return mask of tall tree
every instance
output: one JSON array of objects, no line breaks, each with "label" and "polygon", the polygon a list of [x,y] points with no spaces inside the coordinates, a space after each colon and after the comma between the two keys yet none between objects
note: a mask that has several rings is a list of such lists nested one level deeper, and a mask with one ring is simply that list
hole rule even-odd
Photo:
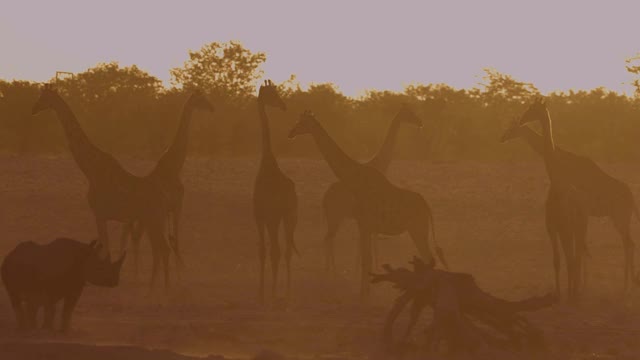
[{"label": "tall tree", "polygon": [[519,81],[509,75],[501,73],[494,69],[490,68],[484,68],[485,75],[483,78],[484,82],[480,85],[484,88],[480,96],[487,102],[498,104],[505,102],[515,102],[526,103],[533,97],[541,94],[533,84]]},{"label": "tall tree", "polygon": [[165,145],[161,138],[150,139],[146,130],[150,128],[166,128],[166,124],[161,124],[158,119],[158,111],[157,99],[164,89],[160,80],[134,65],[127,67],[122,67],[116,62],[101,63],[72,77],[57,81],[57,85],[73,107],[94,141],[101,147],[110,152],[115,152],[140,150],[141,144],[154,152]]},{"label": "tall tree", "polygon": [[157,78],[140,69],[135,65],[128,67],[122,67],[116,62],[109,63],[100,63],[84,72],[76,74],[74,77],[66,79],[60,82],[60,86],[67,92],[69,96],[80,99],[85,102],[90,103],[113,101],[115,97],[126,98],[134,95],[138,96],[143,95],[154,97],[163,90],[161,81]]},{"label": "tall tree", "polygon": [[255,53],[245,48],[240,42],[232,41],[225,43],[213,42],[204,46],[199,51],[189,51],[189,58],[182,67],[170,69],[172,85],[186,89],[197,88],[207,92],[216,97],[237,99],[250,97],[256,93],[256,81],[264,75],[260,67],[266,60],[266,54],[259,51]]},{"label": "tall tree", "polygon": [[[627,71],[633,74],[640,76],[640,52],[634,56],[626,60],[627,65],[626,67]],[[635,93],[637,97],[640,97],[640,78],[636,77],[632,82],[632,84],[635,88]]]}]

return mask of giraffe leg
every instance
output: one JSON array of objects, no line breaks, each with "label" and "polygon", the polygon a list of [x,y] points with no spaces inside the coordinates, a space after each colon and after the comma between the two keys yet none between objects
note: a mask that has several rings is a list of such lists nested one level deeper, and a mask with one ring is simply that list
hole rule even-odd
[{"label": "giraffe leg", "polygon": [[565,259],[565,264],[567,276],[567,296],[569,301],[572,302],[575,300],[575,265],[574,242],[573,235],[567,227],[568,226],[563,226],[562,230],[559,232],[560,244],[561,244]]},{"label": "giraffe leg", "polygon": [[180,282],[180,270],[182,266],[180,257],[176,249],[177,244],[177,240],[175,237],[175,229],[174,216],[173,212],[169,212],[166,214],[163,234],[166,234],[168,259],[170,260],[172,252],[174,256],[176,268],[176,277],[178,282]]},{"label": "giraffe leg", "polygon": [[172,224],[172,231],[170,234],[170,238],[172,247],[175,254],[176,263],[176,267],[180,270],[184,268],[184,262],[180,251],[179,242],[179,234],[180,222],[182,210],[182,203],[180,202],[173,211],[171,216]]},{"label": "giraffe leg", "polygon": [[409,230],[410,237],[411,237],[423,261],[429,263],[435,260],[429,246],[429,227],[428,223],[414,223]]},{"label": "giraffe leg", "polygon": [[372,243],[371,247],[372,247],[373,265],[374,269],[379,267],[379,246],[381,238],[382,237],[378,234],[377,234],[372,237]]},{"label": "giraffe leg", "polygon": [[123,225],[120,241],[120,251],[121,253],[125,251],[127,246],[128,239],[133,236],[133,226],[134,226],[132,222],[128,222]]},{"label": "giraffe leg", "polygon": [[272,272],[272,284],[271,295],[272,299],[276,299],[276,294],[278,277],[280,257],[280,247],[278,239],[280,221],[275,221],[267,224],[267,230],[269,235],[270,245],[271,268]]},{"label": "giraffe leg", "polygon": [[284,219],[284,228],[286,240],[285,247],[285,261],[287,276],[287,282],[286,295],[288,300],[290,294],[291,280],[291,262],[292,252],[295,246],[294,239],[295,231],[297,224],[297,213],[293,213],[288,215]]},{"label": "giraffe leg", "polygon": [[371,266],[371,260],[372,255],[371,248],[371,237],[372,233],[369,228],[369,227],[363,224],[362,221],[358,221],[358,224],[360,236],[360,255],[362,260],[361,265],[361,289],[360,293],[361,297],[361,300],[367,300],[369,296],[370,292],[369,275],[372,269]]},{"label": "giraffe leg", "polygon": [[622,215],[622,213],[611,217],[617,231],[621,236],[624,248],[625,263],[624,266],[624,291],[627,292],[629,283],[634,273],[634,257],[635,245],[630,234],[630,227],[631,213]]},{"label": "giraffe leg", "polygon": [[[165,220],[164,216],[158,216],[147,228],[147,233],[148,233],[150,242],[156,246],[155,257],[160,259],[162,263],[164,278],[164,285],[165,293],[169,288],[169,254],[170,250],[166,240],[164,230]],[[154,273],[157,274],[158,268],[158,263],[156,259],[154,262]]]},{"label": "giraffe leg", "polygon": [[98,232],[99,243],[103,245],[100,251],[100,255],[104,257],[108,257],[110,253],[109,240],[107,225],[106,219],[97,216],[96,221]]},{"label": "giraffe leg", "polygon": [[260,303],[264,305],[264,301],[265,265],[266,252],[265,235],[265,223],[256,219],[257,226],[258,232],[258,246],[259,260],[260,272],[259,291],[259,295]]},{"label": "giraffe leg", "polygon": [[324,239],[325,243],[325,271],[332,273],[336,272],[335,271],[335,254],[334,249],[335,239],[338,230],[342,222],[342,219],[335,215],[327,209],[325,216],[327,220],[327,232]]},{"label": "giraffe leg", "polygon": [[560,281],[560,259],[558,239],[559,234],[557,230],[551,220],[549,216],[549,212],[547,210],[547,214],[546,225],[547,231],[550,241],[552,250],[554,273],[556,294],[559,298],[561,294]]},{"label": "giraffe leg", "polygon": [[134,277],[137,281],[139,277],[140,251],[140,246],[141,240],[145,232],[144,227],[139,223],[136,227],[135,223],[132,229],[133,233],[131,238],[132,242],[132,246],[134,258]]},{"label": "giraffe leg", "polygon": [[[324,238],[325,244],[325,271],[329,273],[335,274],[336,269],[335,260],[335,239],[339,229],[344,221],[353,211],[353,195],[346,191],[336,191],[336,188],[330,188],[324,195],[322,204],[327,225],[327,231]],[[343,188],[342,190],[347,190]]]},{"label": "giraffe leg", "polygon": [[159,245],[153,240],[157,240],[151,236],[151,229],[148,230],[152,256],[152,263],[151,280],[149,285],[148,294],[149,296],[152,295],[154,289],[159,267],[160,254]]},{"label": "giraffe leg", "polygon": [[575,216],[573,230],[575,242],[576,274],[576,282],[577,294],[578,296],[583,289],[587,279],[582,275],[586,272],[585,258],[587,254],[587,244],[586,246],[588,223],[588,216],[580,212]]}]

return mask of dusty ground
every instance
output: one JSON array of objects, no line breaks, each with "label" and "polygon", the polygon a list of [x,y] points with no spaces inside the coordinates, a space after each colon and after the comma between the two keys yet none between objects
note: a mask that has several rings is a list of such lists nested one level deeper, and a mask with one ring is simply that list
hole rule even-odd
[{"label": "dusty ground", "polygon": [[[140,281],[134,280],[132,261],[126,261],[122,287],[114,289],[87,287],[74,315],[74,330],[67,336],[40,333],[24,337],[14,333],[14,320],[6,295],[0,295],[0,344],[0,357],[25,355],[37,348],[24,342],[57,342],[108,345],[129,345],[138,353],[130,358],[164,358],[158,353],[143,352],[140,348],[165,349],[189,356],[222,355],[233,358],[248,358],[265,348],[298,358],[367,358],[379,351],[381,324],[395,292],[387,286],[376,287],[370,305],[361,306],[357,297],[355,226],[348,224],[339,235],[338,265],[342,272],[333,278],[323,271],[322,238],[325,230],[319,199],[334,179],[324,161],[284,160],[281,167],[296,183],[301,205],[300,218],[296,240],[302,256],[294,258],[292,299],[287,305],[280,300],[265,309],[257,304],[257,253],[255,228],[251,215],[251,190],[258,162],[251,160],[189,160],[183,177],[187,188],[183,220],[182,245],[188,265],[180,282],[165,295],[160,292],[153,298],[145,297],[150,261],[146,245]],[[521,163],[456,163],[396,162],[389,173],[394,182],[421,192],[433,207],[438,240],[453,270],[473,273],[479,285],[497,295],[512,299],[544,293],[552,289],[551,250],[543,226],[543,201],[547,185],[541,162]],[[562,305],[529,316],[546,334],[551,352],[536,358],[579,359],[587,358],[640,359],[640,312],[637,305],[625,304],[622,295],[622,245],[609,222],[593,219],[588,239],[591,251],[588,299],[578,310]],[[95,226],[85,199],[87,183],[70,158],[20,157],[0,155],[0,256],[5,254],[21,241],[47,242],[58,236],[68,236],[87,241],[95,236]],[[415,253],[410,239],[404,236],[380,242],[381,262],[402,265]],[[636,196],[640,199],[640,167],[635,164],[604,164],[607,171],[630,184]],[[124,166],[140,176],[150,169],[152,163],[125,159]],[[117,251],[120,225],[111,226],[112,249]],[[100,352],[114,351],[112,347],[91,349]],[[636,238],[640,228],[636,222],[632,227]],[[415,342],[420,343],[420,329],[415,332]],[[87,348],[73,346],[79,353]],[[46,350],[43,354],[54,354],[56,350]]]}]

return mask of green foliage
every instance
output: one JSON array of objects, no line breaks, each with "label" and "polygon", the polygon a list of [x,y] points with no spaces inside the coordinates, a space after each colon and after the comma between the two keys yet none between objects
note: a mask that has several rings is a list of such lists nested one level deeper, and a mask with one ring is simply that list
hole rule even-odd
[{"label": "green foliage", "polygon": [[[161,126],[156,120],[163,117],[158,111],[164,107],[158,100],[162,97],[166,99],[161,81],[135,66],[121,67],[115,62],[98,64],[86,71],[56,82],[56,86],[72,107],[88,133],[97,144],[104,149],[111,152],[126,152],[133,151],[142,144],[150,149],[157,150],[162,146],[155,127]],[[148,134],[155,134],[154,138]]]},{"label": "green foliage", "polygon": [[[175,135],[182,107],[191,90],[197,88],[208,90],[217,111],[213,115],[196,113],[190,140],[191,152],[197,156],[256,156],[260,146],[260,131],[255,97],[257,80],[261,75],[260,65],[266,60],[264,54],[250,52],[237,43],[211,43],[191,55],[183,68],[171,70],[175,87],[165,90],[159,80],[135,66],[122,67],[115,63],[100,64],[71,78],[57,82],[57,87],[72,108],[89,137],[101,148],[112,153],[157,159]],[[472,89],[456,89],[445,84],[414,84],[399,92],[373,90],[358,98],[346,97],[333,83],[314,84],[303,90],[294,76],[277,86],[289,110],[269,109],[274,150],[281,156],[320,157],[312,141],[288,141],[287,133],[303,110],[310,109],[347,153],[361,160],[368,160],[379,149],[391,121],[402,104],[407,103],[424,121],[423,129],[402,128],[397,147],[397,158],[441,160],[490,160],[535,158],[535,154],[520,140],[502,144],[498,141],[507,123],[524,111],[532,98],[541,94],[534,86],[492,69],[486,69],[483,82]],[[640,97],[632,98],[599,88],[591,90],[551,94],[547,97],[557,143],[566,149],[601,160],[614,161],[640,158],[635,141],[640,134]],[[66,139],[52,112],[31,116],[31,108],[39,93],[39,85],[22,81],[0,82],[0,150],[15,152],[59,153],[67,151]],[[628,61],[629,72],[639,74],[638,58]]]},{"label": "green foliage", "polygon": [[189,58],[181,68],[175,68],[170,70],[172,85],[180,87],[186,90],[199,89],[205,90],[217,98],[236,99],[246,99],[255,93],[255,82],[262,77],[263,73],[260,67],[266,60],[266,55],[261,52],[254,53],[243,47],[241,43],[234,41],[226,43],[214,42],[203,46],[199,51],[189,51]]},{"label": "green foliage", "polygon": [[523,103],[531,101],[532,98],[541,94],[533,84],[518,81],[509,75],[503,74],[492,68],[484,68],[485,76],[483,77],[484,83],[482,83],[483,91],[478,93],[482,100],[488,105],[498,106],[504,103],[509,103],[518,102]]},{"label": "green foliage", "polygon": [[632,79],[632,85],[636,88],[635,93],[636,97],[640,97],[640,78],[637,76],[640,76],[640,53],[626,60],[627,65],[626,70],[632,74],[637,75],[633,81]]}]

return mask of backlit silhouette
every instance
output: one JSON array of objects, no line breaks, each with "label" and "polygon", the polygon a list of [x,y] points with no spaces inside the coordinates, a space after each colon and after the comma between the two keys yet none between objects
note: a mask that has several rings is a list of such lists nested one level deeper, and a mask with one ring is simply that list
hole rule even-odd
[{"label": "backlit silhouette", "polygon": [[153,268],[150,286],[153,287],[159,267],[159,259],[164,266],[165,289],[169,284],[168,263],[169,249],[165,237],[165,225],[168,209],[168,203],[164,193],[156,184],[131,174],[125,170],[113,156],[99,149],[91,143],[81,128],[73,112],[62,98],[50,85],[46,85],[32,110],[33,115],[48,109],[54,110],[64,129],[71,152],[77,164],[89,181],[88,201],[96,220],[98,231],[98,239],[104,248],[103,253],[110,255],[107,225],[108,220],[129,223],[140,221],[142,228],[148,233],[153,251]]},{"label": "backlit silhouette", "polygon": [[[306,134],[312,135],[321,153],[338,179],[345,184],[354,195],[356,199],[354,213],[358,225],[360,236],[360,253],[362,258],[361,285],[360,294],[364,297],[369,296],[369,286],[368,275],[371,270],[371,234],[397,235],[405,232],[409,233],[422,258],[430,262],[434,259],[428,242],[430,230],[435,243],[432,214],[428,204],[421,195],[415,192],[397,187],[388,181],[386,177],[377,169],[357,162],[345,154],[324,129],[311,112],[305,111],[290,132],[289,137],[293,138],[299,135]],[[442,263],[446,266],[441,250],[436,246],[436,251]]]},{"label": "backlit silhouette", "polygon": [[[395,301],[384,325],[384,340],[389,344],[393,344],[392,330],[394,323],[405,307],[411,303],[409,323],[403,336],[403,341],[407,339],[425,307],[432,307],[434,311],[432,323],[427,327],[427,346],[430,351],[437,351],[441,342],[447,343],[449,353],[474,352],[482,347],[498,345],[518,349],[525,345],[541,346],[543,341],[542,332],[517,313],[536,311],[551,306],[555,301],[555,297],[549,294],[541,297],[533,297],[517,301],[510,301],[495,297],[479,288],[471,274],[455,273],[434,269],[433,263],[426,264],[415,257],[412,262],[413,270],[402,268],[395,269],[388,265],[384,266],[385,273],[372,275],[371,283],[390,282],[402,293]],[[497,335],[491,334],[486,328],[492,329]],[[476,323],[482,324],[481,328]]]},{"label": "backlit silhouette", "polygon": [[[634,255],[635,247],[630,235],[630,224],[632,213],[638,218],[638,210],[629,186],[625,183],[607,174],[592,160],[587,157],[572,153],[555,146],[556,161],[560,163],[556,170],[574,186],[584,194],[585,213],[593,217],[606,217],[610,218],[622,239],[625,259],[624,269],[625,281],[624,286],[626,291],[634,271]],[[506,131],[503,137],[503,141],[520,137],[524,139],[534,151],[541,155],[544,155],[543,138],[528,127],[516,123]],[[553,225],[548,224],[549,231],[556,233],[553,229]]]},{"label": "backlit silhouette", "polygon": [[[629,186],[623,182],[608,175],[592,160],[584,156],[577,155],[555,146],[556,161],[560,164],[557,168],[562,177],[568,181],[579,190],[582,198],[578,203],[583,207],[582,211],[589,216],[598,217],[609,217],[623,240],[625,259],[624,271],[625,277],[624,287],[626,291],[634,270],[634,244],[630,235],[630,221],[633,212],[638,218],[638,210]],[[544,155],[544,140],[542,136],[536,133],[527,126],[514,123],[503,135],[502,141],[521,137],[529,144],[532,149],[540,155]],[[556,287],[559,292],[558,276],[559,262],[556,241],[559,232],[558,225],[553,223],[554,216],[550,215],[558,205],[555,205],[550,192],[547,202],[547,227],[554,251],[554,266],[556,270]]]},{"label": "backlit silhouette", "polygon": [[102,259],[99,255],[100,245],[97,241],[87,244],[66,238],[59,238],[44,246],[33,242],[25,242],[20,244],[6,256],[1,267],[2,280],[10,299],[20,329],[34,329],[39,308],[44,307],[44,317],[43,328],[53,330],[57,302],[63,300],[61,331],[67,331],[70,327],[71,316],[86,283],[98,286],[115,287],[119,282],[120,270],[125,258],[125,252],[116,262],[111,263],[109,259]]},{"label": "backlit silhouette", "polygon": [[294,233],[297,223],[298,201],[294,183],[282,172],[272,151],[269,121],[266,111],[267,106],[275,107],[286,111],[286,106],[278,94],[277,89],[271,81],[267,80],[264,84],[260,86],[258,97],[258,106],[262,135],[262,153],[259,170],[255,181],[253,197],[254,217],[259,233],[260,285],[259,292],[261,301],[264,301],[264,275],[266,251],[265,236],[265,229],[268,233],[270,242],[270,253],[272,276],[272,297],[276,296],[277,283],[280,258],[280,246],[278,237],[280,224],[284,225],[285,239],[285,260],[287,275],[287,296],[289,295],[291,278],[290,270],[292,251],[297,251],[294,241]]},{"label": "backlit silhouette", "polygon": [[[168,235],[171,248],[175,254],[177,267],[183,267],[183,262],[179,247],[179,229],[184,193],[184,186],[180,176],[186,157],[188,146],[189,130],[193,112],[199,110],[213,112],[214,108],[201,92],[197,91],[192,93],[185,103],[183,109],[176,134],[172,143],[166,150],[150,173],[144,178],[148,181],[157,185],[167,199],[169,210],[168,216],[169,228]],[[131,236],[133,241],[134,259],[136,276],[138,272],[139,252],[139,245],[142,234],[141,229],[131,224],[127,224],[123,230],[121,249],[125,248],[124,243],[127,237]]]},{"label": "backlit silhouette", "polygon": [[[565,154],[556,148],[552,135],[552,124],[546,105],[542,99],[536,99],[534,102],[522,116],[518,124],[522,126],[528,122],[537,121],[541,124],[543,130],[542,141],[542,153],[550,183],[546,204],[546,224],[553,251],[556,286],[556,291],[560,294],[559,274],[558,239],[565,256],[565,263],[567,271],[567,278],[568,298],[572,301],[577,300],[581,279],[583,257],[586,253],[587,216],[584,205],[585,193],[583,189],[576,188],[570,178],[566,176],[567,165]],[[531,134],[525,129],[512,131]],[[509,131],[503,137],[503,141],[509,137]],[[535,147],[540,150],[539,145]]]},{"label": "backlit silhouette", "polygon": [[[325,236],[326,258],[325,262],[327,270],[335,271],[335,264],[334,243],[335,237],[340,226],[345,219],[354,218],[355,197],[350,192],[347,186],[340,182],[334,182],[327,190],[324,195],[322,204],[328,229]],[[408,106],[403,105],[392,121],[384,141],[377,154],[365,164],[373,167],[377,169],[382,173],[386,173],[391,162],[398,132],[401,124],[405,123],[417,126],[422,128],[422,121]],[[377,257],[376,242],[372,240],[372,246],[374,261]]]}]

